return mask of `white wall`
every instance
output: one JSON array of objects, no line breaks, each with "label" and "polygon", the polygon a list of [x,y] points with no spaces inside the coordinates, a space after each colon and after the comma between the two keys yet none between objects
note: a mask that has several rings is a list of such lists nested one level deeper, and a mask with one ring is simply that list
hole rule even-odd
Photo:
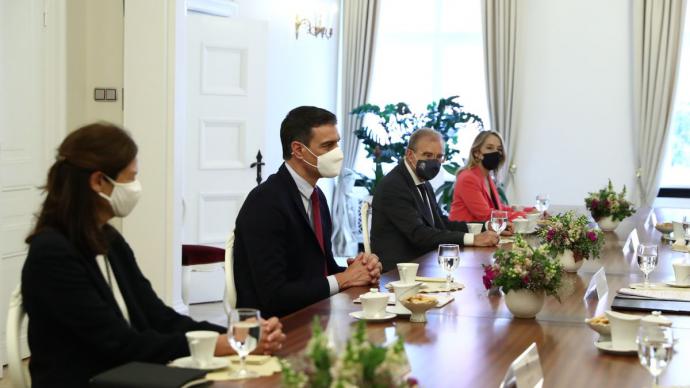
[{"label": "white wall", "polygon": [[511,199],[516,203],[532,204],[538,191],[549,193],[553,204],[582,205],[587,192],[599,190],[610,177],[619,189],[624,184],[631,188],[635,180],[632,147],[632,65],[631,2],[627,0],[600,1],[596,0],[524,0],[519,2],[518,31],[518,89],[516,98],[518,139],[516,185],[512,187]]},{"label": "white wall", "polygon": [[[282,162],[282,151],[279,134],[281,121],[290,110],[301,105],[312,105],[336,112],[338,41],[339,26],[335,26],[333,37],[328,40],[307,35],[302,31],[298,40],[295,40],[294,21],[297,14],[314,7],[313,11],[337,7],[339,0],[321,0],[308,3],[296,1],[272,0],[237,0],[239,11],[236,17],[268,21],[267,103],[265,140],[267,145],[266,150],[262,150],[266,164],[263,175],[264,179],[270,174],[275,173]],[[332,198],[333,179],[322,179],[319,184],[328,198]],[[334,19],[337,24],[337,13]]]}]

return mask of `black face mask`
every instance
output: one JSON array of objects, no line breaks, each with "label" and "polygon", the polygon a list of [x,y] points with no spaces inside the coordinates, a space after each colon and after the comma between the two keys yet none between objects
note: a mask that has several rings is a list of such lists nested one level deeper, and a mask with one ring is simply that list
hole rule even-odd
[{"label": "black face mask", "polygon": [[418,160],[416,164],[416,168],[415,172],[420,179],[427,181],[432,179],[439,173],[441,165],[440,161],[436,159],[430,159],[426,160]]},{"label": "black face mask", "polygon": [[488,170],[495,170],[498,166],[503,153],[496,151],[495,152],[487,153],[483,154],[482,165]]}]

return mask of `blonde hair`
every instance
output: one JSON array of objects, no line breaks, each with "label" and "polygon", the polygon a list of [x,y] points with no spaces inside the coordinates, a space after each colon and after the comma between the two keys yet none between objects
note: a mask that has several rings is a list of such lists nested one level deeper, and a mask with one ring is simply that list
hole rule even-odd
[{"label": "blonde hair", "polygon": [[475,153],[478,152],[488,138],[493,135],[498,138],[503,149],[498,168],[495,171],[499,171],[505,162],[506,157],[503,139],[499,133],[495,131],[481,131],[475,138],[469,153],[469,158],[467,164],[460,171],[468,169],[481,164],[481,160],[476,158]]}]

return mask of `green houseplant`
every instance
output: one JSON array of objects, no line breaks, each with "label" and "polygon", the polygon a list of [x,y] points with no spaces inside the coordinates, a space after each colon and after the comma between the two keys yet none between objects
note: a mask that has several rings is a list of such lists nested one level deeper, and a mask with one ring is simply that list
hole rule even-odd
[{"label": "green houseplant", "polygon": [[[462,166],[458,161],[453,159],[459,152],[452,146],[457,144],[457,132],[464,125],[472,123],[483,129],[483,120],[475,114],[464,111],[463,106],[455,101],[459,96],[453,96],[446,98],[442,98],[427,105],[426,111],[414,114],[406,103],[388,104],[383,107],[371,104],[365,104],[352,110],[351,114],[355,116],[361,124],[355,131],[356,136],[360,139],[367,153],[367,157],[372,159],[375,165],[373,178],[360,173],[363,186],[373,195],[377,184],[383,177],[383,164],[397,163],[403,159],[409,140],[410,135],[416,130],[422,128],[432,128],[439,132],[444,139],[445,147],[446,163],[442,166],[448,173],[455,175]],[[439,203],[448,211],[452,197],[453,182],[445,182],[435,193],[440,196]]]}]

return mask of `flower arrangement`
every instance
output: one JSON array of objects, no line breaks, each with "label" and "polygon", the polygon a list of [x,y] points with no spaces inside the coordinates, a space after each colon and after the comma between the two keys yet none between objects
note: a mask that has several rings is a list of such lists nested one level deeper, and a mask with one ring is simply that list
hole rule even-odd
[{"label": "flower arrangement", "polygon": [[538,234],[551,256],[555,257],[560,254],[562,254],[568,249],[572,251],[575,262],[590,258],[598,258],[603,244],[603,234],[600,230],[590,227],[588,218],[584,215],[578,216],[572,211],[550,217],[548,224],[540,227]]},{"label": "flower arrangement", "polygon": [[616,193],[610,179],[607,186],[597,192],[590,192],[588,197],[585,200],[586,207],[591,213],[595,221],[598,221],[602,218],[610,216],[613,221],[621,221],[635,213],[635,209],[632,203],[625,199],[627,190],[625,185],[620,193]]},{"label": "flower arrangement", "polygon": [[402,339],[398,338],[396,342],[388,346],[378,346],[373,344],[366,339],[365,324],[360,320],[353,336],[349,339],[343,352],[337,355],[333,349],[328,346],[328,339],[321,327],[318,317],[315,317],[312,326],[312,336],[308,343],[305,352],[290,361],[282,360],[282,387],[310,387],[321,388],[336,387],[340,388],[357,387],[381,388],[388,387],[413,387],[418,384],[413,378],[405,379],[409,371],[409,366]]},{"label": "flower arrangement", "polygon": [[531,247],[520,235],[516,235],[512,250],[499,249],[494,253],[495,262],[490,265],[484,265],[483,283],[486,288],[501,287],[504,293],[526,289],[533,291],[544,291],[549,295],[555,296],[560,301],[558,291],[561,285],[562,267],[560,263],[549,256],[545,246]]}]

